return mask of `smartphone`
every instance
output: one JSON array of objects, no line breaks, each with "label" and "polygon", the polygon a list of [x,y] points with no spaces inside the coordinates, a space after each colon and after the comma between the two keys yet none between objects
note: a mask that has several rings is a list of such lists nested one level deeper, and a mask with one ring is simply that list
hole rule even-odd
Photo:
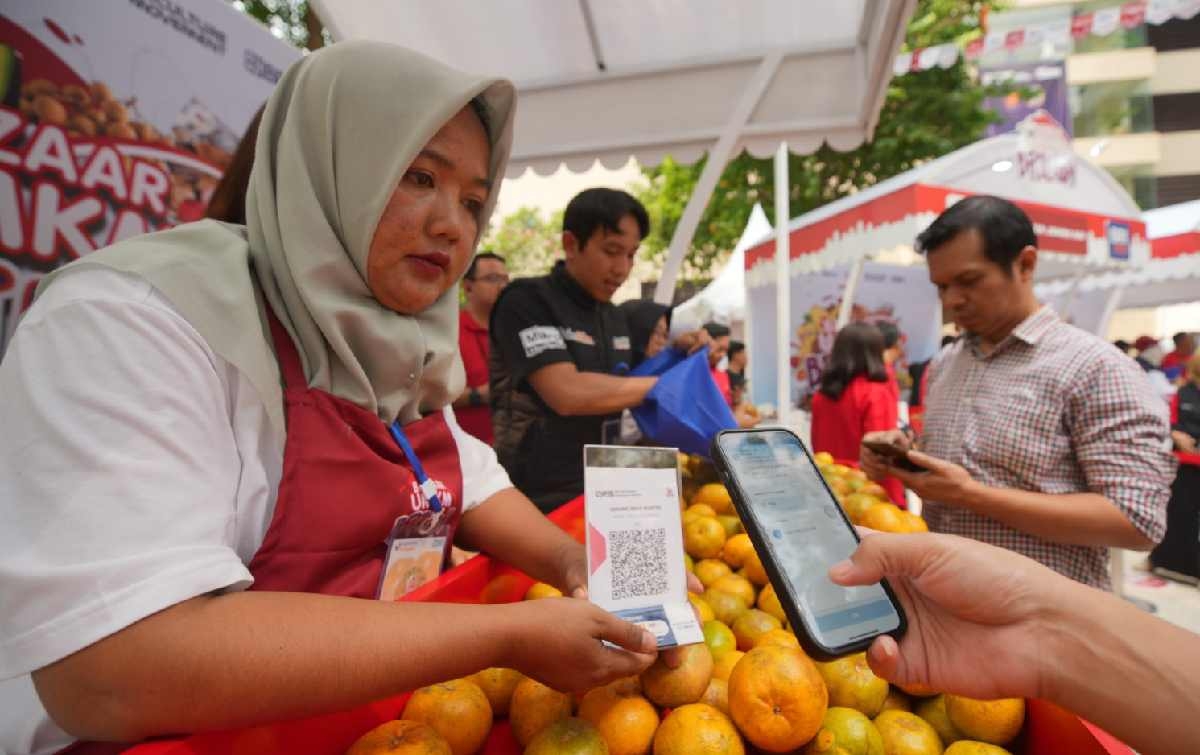
[{"label": "smartphone", "polygon": [[828,578],[828,568],[852,555],[860,540],[804,445],[794,433],[783,429],[724,430],[713,439],[713,459],[798,639],[809,656],[824,661],[867,649],[875,637],[885,633],[899,638],[906,629],[904,612],[887,583],[849,588],[836,585]]},{"label": "smartphone", "polygon": [[874,453],[887,459],[895,466],[906,471],[916,473],[924,473],[930,470],[921,466],[910,460],[905,449],[892,444],[880,441],[873,441],[863,440],[862,445]]}]

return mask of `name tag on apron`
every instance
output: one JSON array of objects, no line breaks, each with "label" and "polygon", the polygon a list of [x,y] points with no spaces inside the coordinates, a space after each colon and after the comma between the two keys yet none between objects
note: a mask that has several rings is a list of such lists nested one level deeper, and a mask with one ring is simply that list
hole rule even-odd
[{"label": "name tag on apron", "polygon": [[446,537],[406,538],[393,539],[389,545],[378,598],[385,601],[396,601],[440,575],[446,541]]}]

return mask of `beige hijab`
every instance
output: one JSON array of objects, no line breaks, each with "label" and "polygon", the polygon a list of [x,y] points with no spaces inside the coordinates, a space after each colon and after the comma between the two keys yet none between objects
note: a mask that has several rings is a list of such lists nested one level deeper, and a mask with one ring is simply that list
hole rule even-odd
[{"label": "beige hijab", "polygon": [[453,287],[422,313],[409,317],[387,309],[373,298],[367,285],[367,255],[374,231],[395,187],[419,151],[451,117],[474,100],[482,104],[491,145],[490,175],[495,184],[479,225],[485,229],[509,154],[515,94],[509,82],[465,74],[409,50],[376,42],[342,42],[305,57],[287,70],[269,100],[262,119],[247,197],[246,227],[204,221],[125,241],[87,256],[42,281],[43,288],[68,269],[100,264],[145,278],[173,304],[216,352],[243,372],[258,391],[281,438],[285,432],[280,375],[255,282],[296,343],[310,387],[322,389],[376,413],[384,422],[416,420],[421,410],[441,409],[463,390],[464,378],[458,351],[457,295]]}]

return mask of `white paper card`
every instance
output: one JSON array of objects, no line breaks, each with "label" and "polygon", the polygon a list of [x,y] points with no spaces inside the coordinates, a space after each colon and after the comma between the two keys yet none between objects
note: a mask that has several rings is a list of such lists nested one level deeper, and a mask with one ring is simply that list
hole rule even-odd
[{"label": "white paper card", "polygon": [[678,461],[676,449],[588,445],[584,450],[585,480],[585,509],[590,599],[605,610],[650,630],[657,637],[659,649],[702,642],[704,637],[688,598],[680,510]]}]

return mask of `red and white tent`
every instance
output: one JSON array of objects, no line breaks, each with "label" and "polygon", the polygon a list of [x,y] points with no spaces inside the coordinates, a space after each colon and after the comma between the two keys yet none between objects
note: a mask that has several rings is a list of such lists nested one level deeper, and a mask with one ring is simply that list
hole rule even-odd
[{"label": "red and white tent", "polygon": [[1071,280],[1062,280],[1038,286],[1038,294],[1075,325],[1104,336],[1113,312],[1122,309],[1156,307],[1200,301],[1200,199],[1148,211],[1143,214],[1151,250],[1151,260],[1135,269],[1088,275]]},{"label": "red and white tent", "polygon": [[[1040,238],[1039,278],[1044,280],[1077,275],[1082,271],[1119,270],[1149,259],[1150,249],[1139,208],[1127,193],[1105,170],[1075,155],[1064,132],[1044,114],[1034,114],[1016,132],[986,139],[794,219],[790,225],[790,275],[824,270],[867,259],[912,264],[920,261],[911,251],[914,238],[943,210],[966,195],[993,194],[1013,200],[1030,215]],[[774,281],[775,239],[764,239],[746,252],[748,290]]]}]

